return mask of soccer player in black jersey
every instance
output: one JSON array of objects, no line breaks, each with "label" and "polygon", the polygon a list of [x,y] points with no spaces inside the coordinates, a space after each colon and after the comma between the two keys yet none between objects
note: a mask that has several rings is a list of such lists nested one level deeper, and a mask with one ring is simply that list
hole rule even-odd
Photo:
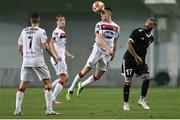
[{"label": "soccer player in black jersey", "polygon": [[152,29],[154,28],[156,24],[156,20],[152,18],[148,18],[146,21],[145,26],[144,28],[138,28],[134,30],[133,31],[131,34],[127,43],[127,50],[125,54],[124,54],[122,66],[122,75],[124,76],[125,80],[123,91],[124,99],[124,104],[123,108],[126,112],[126,110],[130,110],[128,102],[130,89],[131,84],[134,73],[135,73],[139,76],[140,76],[143,81],[142,85],[140,98],[138,102],[138,104],[142,106],[145,109],[149,110],[150,108],[147,104],[144,99],[147,93],[150,81],[151,80],[147,64],[146,63],[145,58],[147,53],[147,49],[150,44],[154,41],[154,38],[151,33]]}]

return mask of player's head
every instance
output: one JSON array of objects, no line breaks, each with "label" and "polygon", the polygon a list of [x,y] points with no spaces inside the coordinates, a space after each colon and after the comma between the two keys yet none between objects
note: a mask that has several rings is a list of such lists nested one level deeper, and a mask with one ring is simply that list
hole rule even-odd
[{"label": "player's head", "polygon": [[39,24],[40,20],[40,17],[38,13],[32,13],[30,17],[30,20],[31,24]]},{"label": "player's head", "polygon": [[101,13],[101,17],[102,21],[107,21],[111,20],[112,9],[108,7],[105,7],[103,11],[101,11],[100,15]]},{"label": "player's head", "polygon": [[65,26],[65,17],[63,15],[59,14],[60,15],[56,16],[56,22],[58,27],[60,28],[64,28]]},{"label": "player's head", "polygon": [[149,18],[146,20],[145,27],[149,32],[155,27],[155,26],[157,22],[156,21],[154,18]]}]

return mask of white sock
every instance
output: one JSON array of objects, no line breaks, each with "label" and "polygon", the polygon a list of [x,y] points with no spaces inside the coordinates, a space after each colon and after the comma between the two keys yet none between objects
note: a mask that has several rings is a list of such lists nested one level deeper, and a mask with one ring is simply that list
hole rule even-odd
[{"label": "white sock", "polygon": [[63,85],[62,85],[59,83],[57,83],[54,89],[52,96],[52,100],[56,100],[57,97],[62,90],[63,89]]},{"label": "white sock", "polygon": [[81,83],[81,87],[84,87],[94,82],[95,81],[93,75],[88,78],[88,79]]},{"label": "white sock", "polygon": [[142,96],[141,95],[139,99],[140,101],[144,100],[144,97]]},{"label": "white sock", "polygon": [[50,90],[51,91],[45,90],[45,94],[46,106],[48,111],[52,111],[52,91]]},{"label": "white sock", "polygon": [[129,103],[128,102],[124,102],[124,105],[128,105]]},{"label": "white sock", "polygon": [[80,79],[80,78],[79,74],[77,74],[74,80],[73,81],[73,82],[70,88],[69,87],[70,91],[74,91],[72,90],[76,87],[75,86]]},{"label": "white sock", "polygon": [[52,89],[56,88],[55,87],[58,83],[59,79],[57,79],[53,81],[52,85]]},{"label": "white sock", "polygon": [[20,91],[17,91],[16,94],[16,110],[21,111],[21,106],[23,101],[24,95],[24,93]]}]

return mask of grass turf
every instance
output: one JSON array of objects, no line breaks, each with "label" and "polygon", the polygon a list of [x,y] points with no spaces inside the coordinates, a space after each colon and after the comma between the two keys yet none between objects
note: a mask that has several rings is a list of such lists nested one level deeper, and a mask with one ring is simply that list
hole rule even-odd
[{"label": "grass turf", "polygon": [[59,115],[49,116],[45,115],[45,103],[42,88],[27,88],[22,108],[24,115],[22,116],[14,116],[13,114],[15,106],[15,98],[16,88],[0,88],[0,119],[7,118],[12,119],[22,119],[20,118],[26,119],[30,118],[33,119],[37,118],[42,119],[54,119],[52,118],[61,119],[70,119],[74,118],[78,119],[80,118],[85,119],[83,118],[92,119],[123,119],[123,118],[127,119],[134,118],[138,119],[140,118],[144,119],[148,118],[157,119],[162,119],[169,118],[167,119],[176,118],[180,118],[180,88],[150,88],[147,98],[148,103],[152,110],[145,110],[138,105],[137,106],[138,97],[139,99],[140,88],[132,88],[130,95],[130,105],[131,111],[125,112],[122,109],[123,99],[122,92],[122,88],[85,88],[80,98],[74,94],[71,102],[66,101],[65,96],[67,89],[64,89],[59,97],[63,103],[59,105],[54,105],[54,110],[63,114]]}]

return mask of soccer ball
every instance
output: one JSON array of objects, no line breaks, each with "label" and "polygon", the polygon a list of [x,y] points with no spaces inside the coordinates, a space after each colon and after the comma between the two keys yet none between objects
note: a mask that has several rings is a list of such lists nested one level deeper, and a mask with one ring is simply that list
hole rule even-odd
[{"label": "soccer ball", "polygon": [[105,6],[105,4],[104,3],[100,1],[97,1],[93,3],[92,8],[93,12],[97,13],[98,12],[104,10]]}]

